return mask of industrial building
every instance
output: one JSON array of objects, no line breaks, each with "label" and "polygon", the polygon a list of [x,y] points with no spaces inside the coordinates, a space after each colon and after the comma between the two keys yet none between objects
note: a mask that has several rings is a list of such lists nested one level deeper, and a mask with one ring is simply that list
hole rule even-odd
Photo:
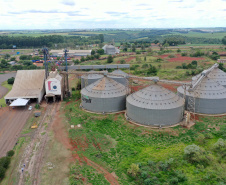
[{"label": "industrial building", "polygon": [[63,100],[63,82],[62,77],[58,74],[57,70],[50,72],[48,77],[45,82],[45,86],[46,92],[45,99],[46,97],[47,102],[51,99],[55,102],[56,99]]},{"label": "industrial building", "polygon": [[[205,76],[203,80],[200,83],[195,90],[196,91],[189,91],[187,90],[185,91],[186,95],[186,100],[185,104],[186,110],[188,107],[188,98],[190,97],[194,98],[195,104],[195,111],[196,113],[205,114],[225,114],[226,112],[226,88],[219,84],[219,83],[208,77],[211,73],[209,75]],[[181,85],[177,90],[179,96],[183,97],[184,93],[184,89]]]},{"label": "industrial building", "polygon": [[101,49],[103,49],[105,54],[112,55],[114,55],[120,53],[120,50],[114,46],[112,45],[106,45]]},{"label": "industrial building", "polygon": [[12,101],[17,99],[20,98],[34,100],[38,103],[40,103],[42,99],[45,92],[44,82],[45,80],[45,70],[18,70],[16,75],[14,83],[11,91],[5,96],[5,100],[7,104],[12,102]]},{"label": "industrial building", "polygon": [[[123,71],[118,69],[118,70],[113,71],[112,73],[108,75],[108,77],[124,85],[125,86],[129,85],[128,84],[128,78],[127,80],[128,74],[124,72]],[[115,75],[124,75],[122,76],[113,76]],[[112,74],[114,75],[111,75]]]},{"label": "industrial building", "polygon": [[[89,85],[93,83],[102,78],[103,78],[103,75],[99,74],[90,74],[86,75],[82,75],[81,78],[81,89],[85,88],[84,87]],[[91,70],[90,72],[92,72]]]},{"label": "industrial building", "polygon": [[[91,50],[70,50],[67,52],[67,56],[84,56],[91,55]],[[60,57],[64,55],[64,51],[62,50],[52,50],[50,51],[51,55],[51,56],[55,56],[58,57],[58,56]]]},{"label": "industrial building", "polygon": [[[220,69],[219,68],[215,68],[207,75],[209,79],[211,79],[217,82],[221,85],[225,87],[226,87],[226,73]],[[195,81],[201,76],[201,73],[197,75],[191,78],[193,79],[191,80]]]},{"label": "industrial building", "polygon": [[149,126],[158,127],[164,127],[174,125],[182,121],[183,117],[184,109],[184,100],[180,97],[174,93],[157,84],[154,84],[132,94],[127,97],[126,104],[127,111],[126,114],[129,120],[138,124]]},{"label": "industrial building", "polygon": [[84,109],[92,112],[101,113],[108,113],[117,112],[125,110],[126,106],[126,100],[127,90],[125,86],[105,76],[97,81],[82,89],[81,92],[82,101],[81,105]]}]

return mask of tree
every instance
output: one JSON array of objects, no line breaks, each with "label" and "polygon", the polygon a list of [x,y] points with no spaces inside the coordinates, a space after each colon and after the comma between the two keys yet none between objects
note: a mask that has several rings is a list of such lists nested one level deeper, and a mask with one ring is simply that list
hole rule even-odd
[{"label": "tree", "polygon": [[5,173],[6,169],[4,167],[0,166],[0,181],[5,177]]},{"label": "tree", "polygon": [[219,63],[219,64],[218,68],[222,70],[224,70],[224,66],[223,63]]},{"label": "tree", "polygon": [[136,47],[135,44],[132,44],[132,52],[135,52],[136,51]]},{"label": "tree", "polygon": [[7,156],[10,157],[12,157],[13,156],[15,152],[12,150],[11,150],[7,152]]},{"label": "tree", "polygon": [[104,53],[104,49],[98,49],[97,52],[98,53],[101,55],[105,54]]},{"label": "tree", "polygon": [[84,56],[82,56],[80,60],[82,62],[86,61],[85,60]]},{"label": "tree", "polygon": [[7,53],[7,55],[6,53],[4,57],[7,61],[10,57],[10,54]]},{"label": "tree", "polygon": [[1,158],[0,159],[0,166],[1,166],[6,169],[7,169],[10,163],[10,158],[8,157],[3,157]]},{"label": "tree", "polygon": [[159,43],[159,40],[154,40],[154,43],[157,44]]},{"label": "tree", "polygon": [[142,49],[140,50],[145,51],[145,47],[142,43],[141,48]]},{"label": "tree", "polygon": [[125,52],[127,52],[128,48],[127,50],[127,47],[124,47],[123,50]]},{"label": "tree", "polygon": [[107,59],[107,63],[112,63],[113,62],[113,58],[112,55],[109,55]]},{"label": "tree", "polygon": [[92,55],[96,54],[95,53],[95,50],[92,49],[91,54]]},{"label": "tree", "polygon": [[224,36],[223,40],[222,38],[222,42],[225,46],[226,44],[226,36]]},{"label": "tree", "polygon": [[101,58],[100,57],[100,55],[101,54],[97,53],[93,56],[97,59]]},{"label": "tree", "polygon": [[101,43],[105,42],[104,41],[104,35],[103,34],[99,34],[99,38]]},{"label": "tree", "polygon": [[15,61],[17,59],[15,57],[11,57],[10,60],[11,61]]}]

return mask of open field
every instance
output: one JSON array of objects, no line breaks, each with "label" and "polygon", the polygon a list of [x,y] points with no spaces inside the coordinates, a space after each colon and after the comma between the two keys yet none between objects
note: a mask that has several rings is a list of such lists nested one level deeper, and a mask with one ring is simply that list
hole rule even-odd
[{"label": "open field", "polygon": [[226,37],[226,32],[220,32],[208,33],[204,33],[194,32],[190,31],[189,33],[184,33],[184,34],[176,32],[172,32],[171,35],[175,34],[176,35],[180,35],[188,37],[197,37],[201,38],[199,37],[206,38],[213,38],[222,39],[225,35]]}]

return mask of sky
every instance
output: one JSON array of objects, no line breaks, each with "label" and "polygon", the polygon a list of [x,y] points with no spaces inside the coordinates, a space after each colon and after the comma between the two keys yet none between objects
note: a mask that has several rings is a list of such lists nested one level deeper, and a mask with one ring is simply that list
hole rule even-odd
[{"label": "sky", "polygon": [[30,29],[72,29],[107,28],[183,28],[206,27],[226,27],[226,0],[0,0],[0,30],[7,30]]}]

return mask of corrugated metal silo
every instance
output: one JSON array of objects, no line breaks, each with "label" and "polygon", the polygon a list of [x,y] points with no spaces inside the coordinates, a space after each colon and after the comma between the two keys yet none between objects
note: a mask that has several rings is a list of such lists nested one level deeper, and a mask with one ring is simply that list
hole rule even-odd
[{"label": "corrugated metal silo", "polygon": [[[190,92],[186,89],[186,99],[185,106],[187,110],[188,98],[189,97],[195,97],[195,111],[196,113],[205,114],[222,114],[226,113],[226,88],[225,88],[221,85],[215,81],[207,77],[205,77],[198,86],[195,91],[195,94],[194,92]],[[183,96],[184,92],[184,90],[181,85],[177,90],[179,96]]]},{"label": "corrugated metal silo", "polygon": [[184,101],[181,97],[159,85],[155,84],[147,87],[141,90],[134,93],[127,97],[126,105],[127,107],[127,114],[128,118],[135,122],[139,124],[157,127],[162,126],[161,127],[174,125],[180,122],[183,118],[184,105]]},{"label": "corrugated metal silo", "polygon": [[[225,87],[226,87],[226,73],[220,69],[218,68],[216,68],[212,70],[207,76],[209,78],[217,82],[221,85]],[[193,79],[191,80],[195,81],[201,76],[201,73],[197,75],[191,78]]]},{"label": "corrugated metal silo", "polygon": [[127,86],[127,82],[128,84],[127,79],[128,74],[120,70],[116,70],[112,72],[112,74],[116,74],[117,75],[117,74],[122,75],[124,76],[112,76],[111,74],[109,74],[108,77],[124,85],[125,86]]},{"label": "corrugated metal silo", "polygon": [[82,107],[87,110],[92,112],[103,113],[108,113],[121,111],[126,109],[126,96],[127,92],[126,87],[119,83],[107,77],[104,77],[86,87],[81,90],[82,102]]},{"label": "corrugated metal silo", "polygon": [[81,88],[82,90],[85,86],[85,80],[87,80],[87,85],[86,83],[87,86],[93,83],[102,78],[103,78],[103,75],[99,74],[90,74],[86,75],[82,75],[81,78]]}]

